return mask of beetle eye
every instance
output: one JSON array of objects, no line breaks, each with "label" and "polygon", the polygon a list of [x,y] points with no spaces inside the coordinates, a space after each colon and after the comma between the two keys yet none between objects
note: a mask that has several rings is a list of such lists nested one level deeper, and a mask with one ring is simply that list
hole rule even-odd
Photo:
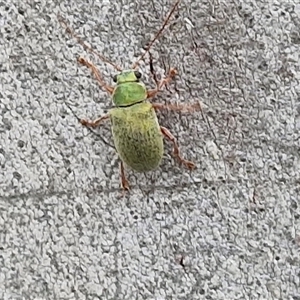
[{"label": "beetle eye", "polygon": [[113,77],[113,81],[116,82],[117,82],[117,75],[114,75]]},{"label": "beetle eye", "polygon": [[140,79],[142,75],[139,71],[134,71],[134,73],[137,79]]}]

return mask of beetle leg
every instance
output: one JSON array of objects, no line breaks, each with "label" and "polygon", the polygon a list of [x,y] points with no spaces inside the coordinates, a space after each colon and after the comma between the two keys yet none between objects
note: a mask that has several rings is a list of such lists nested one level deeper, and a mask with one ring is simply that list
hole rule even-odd
[{"label": "beetle leg", "polygon": [[153,102],[152,107],[157,110],[164,110],[162,109],[177,111],[183,111],[192,112],[202,110],[202,107],[200,102],[190,105],[184,104],[170,104],[154,103]]},{"label": "beetle leg", "polygon": [[124,191],[129,191],[129,184],[126,178],[124,167],[124,165],[122,161],[120,163],[121,182],[121,184]]},{"label": "beetle leg", "polygon": [[188,168],[191,170],[195,168],[196,168],[195,164],[192,162],[184,159],[180,154],[180,152],[178,144],[176,139],[168,129],[162,126],[160,128],[164,136],[173,143],[174,150],[173,153],[176,158],[183,164]]},{"label": "beetle leg", "polygon": [[110,94],[112,94],[114,90],[114,87],[107,85],[104,80],[102,76],[94,64],[93,64],[84,58],[80,57],[79,56],[78,61],[79,63],[87,67],[91,70],[93,74],[96,78],[96,79],[102,88],[103,88]]},{"label": "beetle leg", "polygon": [[93,121],[91,121],[84,119],[80,119],[80,123],[85,126],[87,127],[91,127],[94,128],[98,126],[99,126],[100,123],[104,120],[108,119],[111,116],[108,114],[106,114],[98,118]]},{"label": "beetle leg", "polygon": [[169,83],[178,73],[176,69],[172,68],[171,68],[167,77],[163,78],[160,82],[157,83],[157,85],[156,89],[147,91],[147,98],[151,98],[155,96],[161,89],[161,88]]}]

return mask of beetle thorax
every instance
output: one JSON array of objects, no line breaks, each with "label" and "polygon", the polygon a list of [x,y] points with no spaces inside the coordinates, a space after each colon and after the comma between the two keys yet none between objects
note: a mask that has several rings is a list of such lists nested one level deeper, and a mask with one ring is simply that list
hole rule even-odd
[{"label": "beetle thorax", "polygon": [[115,76],[114,80],[115,80],[117,84],[112,95],[114,104],[119,107],[125,106],[129,106],[147,99],[147,90],[145,84],[138,81],[141,75],[138,71],[130,70],[125,70]]}]

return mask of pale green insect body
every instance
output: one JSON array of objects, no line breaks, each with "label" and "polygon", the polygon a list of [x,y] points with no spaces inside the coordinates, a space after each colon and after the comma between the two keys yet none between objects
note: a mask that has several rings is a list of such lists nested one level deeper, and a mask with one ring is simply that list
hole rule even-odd
[{"label": "pale green insect body", "polygon": [[80,119],[80,123],[85,126],[94,128],[98,126],[105,120],[110,119],[111,121],[114,144],[120,158],[120,171],[122,188],[129,191],[129,184],[125,176],[124,164],[139,172],[147,172],[156,169],[160,164],[163,157],[164,149],[163,137],[167,138],[173,145],[173,155],[184,165],[191,170],[195,168],[195,164],[183,158],[180,153],[178,144],[176,139],[168,129],[159,125],[156,113],[156,110],[169,109],[175,111],[180,111],[186,108],[191,112],[195,107],[200,109],[200,105],[178,105],[157,103],[151,104],[148,99],[155,97],[161,89],[169,83],[178,73],[175,68],[170,68],[167,76],[158,81],[153,70],[152,59],[150,54],[150,70],[156,85],[156,89],[147,89],[144,83],[140,82],[141,73],[136,70],[140,62],[149,51],[153,44],[161,34],[168,23],[176,8],[179,6],[180,0],[177,0],[154,37],[149,43],[145,51],[133,65],[130,70],[124,70],[100,54],[95,51],[88,45],[72,30],[61,16],[58,16],[60,22],[75,39],[87,50],[91,51],[103,61],[114,67],[119,73],[113,78],[116,85],[112,86],[106,83],[101,74],[94,64],[81,57],[78,60],[79,63],[89,68],[97,80],[101,87],[111,95],[114,106],[107,114],[103,115],[92,121],[85,119]]},{"label": "pale green insect body", "polygon": [[110,116],[112,124],[112,131],[116,149],[122,161],[136,171],[141,172],[145,172],[150,171],[158,167],[162,159],[164,150],[163,138],[155,111],[151,104],[144,101],[128,107],[115,108],[110,111]]},{"label": "pale green insect body", "polygon": [[126,70],[117,75],[114,79],[117,83],[112,96],[113,101],[116,107],[111,109],[109,113],[112,125],[112,132],[116,149],[122,161],[127,165],[133,169],[140,172],[146,172],[154,169],[158,167],[162,158],[164,149],[163,144],[163,138],[155,111],[151,103],[146,101],[147,95],[147,90],[145,85],[138,79],[142,76],[138,71],[130,70]]}]

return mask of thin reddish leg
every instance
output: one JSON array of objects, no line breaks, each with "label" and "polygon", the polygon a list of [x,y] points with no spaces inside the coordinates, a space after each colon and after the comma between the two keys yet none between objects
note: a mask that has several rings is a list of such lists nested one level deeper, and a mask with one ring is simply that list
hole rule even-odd
[{"label": "thin reddish leg", "polygon": [[184,164],[185,166],[191,170],[196,168],[194,167],[196,167],[194,163],[183,158],[180,154],[180,152],[178,144],[176,139],[172,134],[167,128],[161,126],[160,129],[164,136],[173,143],[174,150],[173,151],[174,156],[178,159],[180,163]]}]

